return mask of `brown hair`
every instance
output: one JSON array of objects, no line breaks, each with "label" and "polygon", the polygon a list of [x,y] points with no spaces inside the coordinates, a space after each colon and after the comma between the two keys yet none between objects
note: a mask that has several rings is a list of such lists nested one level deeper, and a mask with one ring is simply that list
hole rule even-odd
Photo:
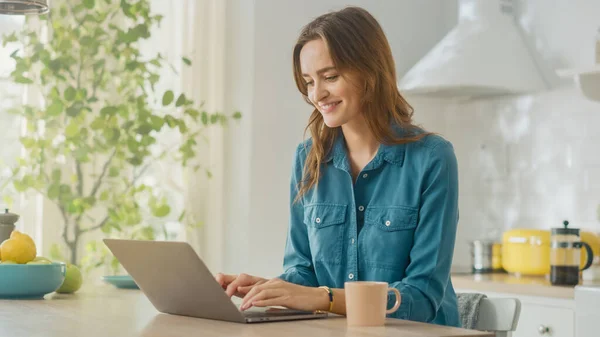
[{"label": "brown hair", "polygon": [[[388,41],[381,27],[375,18],[364,9],[356,7],[346,7],[344,9],[319,16],[303,28],[293,51],[293,66],[294,78],[298,89],[309,104],[313,105],[308,97],[307,85],[302,76],[300,61],[300,53],[305,43],[321,38],[328,46],[334,65],[341,74],[352,72],[357,74],[364,90],[361,102],[367,126],[377,140],[385,144],[402,144],[417,141],[429,133],[410,133],[408,137],[399,137],[393,127],[393,123],[408,131],[419,129],[412,124],[413,109],[400,94],[397,88],[395,64]],[[310,117],[305,132],[309,130],[313,141],[304,165],[303,177],[299,185],[299,190],[296,201],[314,186],[318,184],[322,162],[332,149],[338,128],[327,128],[320,113],[316,107]]]}]

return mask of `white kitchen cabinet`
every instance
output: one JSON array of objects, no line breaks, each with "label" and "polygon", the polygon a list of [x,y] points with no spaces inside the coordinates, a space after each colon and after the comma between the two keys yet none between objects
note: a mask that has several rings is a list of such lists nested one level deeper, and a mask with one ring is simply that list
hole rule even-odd
[{"label": "white kitchen cabinet", "polygon": [[574,310],[567,308],[549,306],[545,306],[537,304],[522,303],[522,310],[517,330],[513,333],[513,337],[529,337],[538,336],[561,337],[574,336]]},{"label": "white kitchen cabinet", "polygon": [[518,295],[520,294],[498,293],[468,289],[463,289],[457,288],[455,292],[472,292],[485,293],[488,297],[505,298],[516,298],[520,300],[522,305],[521,312],[517,329],[512,336],[517,337],[575,337],[575,304],[574,300],[545,297]]}]

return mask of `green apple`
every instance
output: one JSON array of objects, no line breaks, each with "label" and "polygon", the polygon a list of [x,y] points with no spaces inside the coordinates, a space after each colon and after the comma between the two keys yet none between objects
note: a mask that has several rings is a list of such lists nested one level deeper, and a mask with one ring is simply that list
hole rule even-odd
[{"label": "green apple", "polygon": [[52,263],[51,260],[45,257],[41,256],[36,256],[38,257],[35,257],[33,261],[46,261],[50,263]]},{"label": "green apple", "polygon": [[78,267],[72,264],[68,263],[66,267],[66,271],[65,278],[62,285],[56,292],[59,293],[73,293],[77,291],[81,287],[83,280],[81,272]]},{"label": "green apple", "polygon": [[25,264],[32,265],[43,265],[52,264],[52,262],[48,260],[34,260],[27,263]]}]

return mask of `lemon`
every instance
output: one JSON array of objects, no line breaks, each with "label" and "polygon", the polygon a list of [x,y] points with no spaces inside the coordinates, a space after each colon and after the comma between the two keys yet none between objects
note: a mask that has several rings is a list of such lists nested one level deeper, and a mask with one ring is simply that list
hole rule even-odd
[{"label": "lemon", "polygon": [[32,238],[28,235],[20,232],[14,229],[10,236],[10,239],[13,239],[17,238],[25,240],[34,246],[35,246],[35,243]]},{"label": "lemon", "polygon": [[19,232],[13,231],[11,238],[4,241],[0,246],[0,259],[3,261],[13,261],[20,264],[24,264],[35,259],[37,253],[35,244],[31,238],[27,234],[23,234]]}]

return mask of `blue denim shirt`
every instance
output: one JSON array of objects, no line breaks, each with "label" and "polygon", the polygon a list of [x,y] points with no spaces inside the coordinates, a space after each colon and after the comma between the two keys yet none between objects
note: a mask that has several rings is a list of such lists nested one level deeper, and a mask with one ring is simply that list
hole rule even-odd
[{"label": "blue denim shirt", "polygon": [[[334,288],[344,288],[344,283],[354,281],[386,281],[401,292],[401,306],[391,317],[460,327],[456,296],[449,276],[458,221],[458,183],[457,162],[451,143],[436,135],[429,135],[416,142],[399,145],[380,145],[376,156],[359,174],[357,180],[353,182],[344,139],[340,131],[336,139],[331,153],[325,160],[318,186],[308,191],[298,202],[294,203],[303,171],[303,165],[313,140],[307,140],[297,148],[291,182],[291,216],[284,258],[284,273],[279,278],[293,283],[313,287],[325,285]],[[390,294],[388,308],[394,304],[395,297]]]}]

